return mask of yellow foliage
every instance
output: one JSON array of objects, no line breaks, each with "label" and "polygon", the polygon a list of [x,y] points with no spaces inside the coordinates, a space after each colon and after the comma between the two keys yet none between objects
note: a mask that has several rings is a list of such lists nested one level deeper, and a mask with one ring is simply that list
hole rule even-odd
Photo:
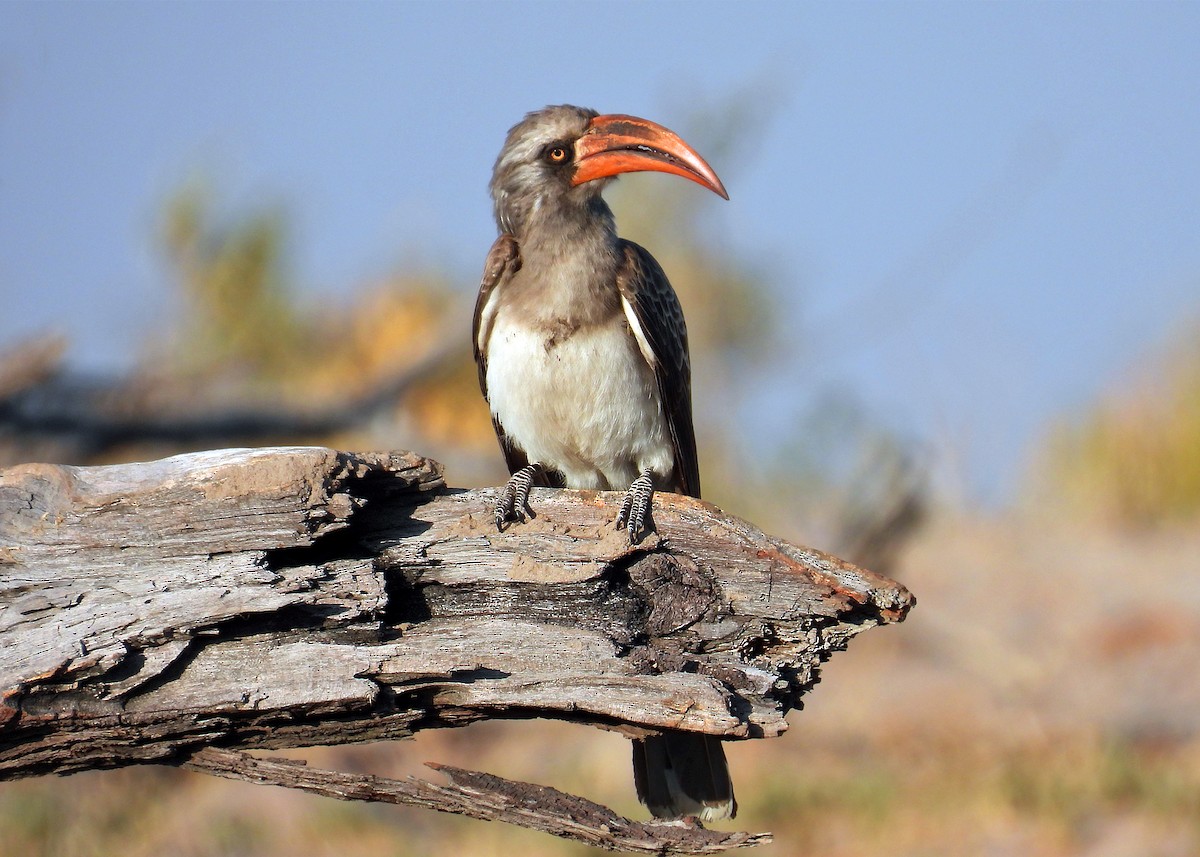
[{"label": "yellow foliage", "polygon": [[174,357],[184,371],[204,375],[233,367],[246,378],[269,379],[284,376],[290,369],[291,357],[306,338],[289,293],[283,265],[285,220],[282,210],[255,211],[229,226],[216,222],[212,212],[212,194],[205,182],[193,181],[181,188],[165,205],[161,230],[165,250],[187,304],[181,320],[181,341],[176,344]]},{"label": "yellow foliage", "polygon": [[299,373],[314,394],[336,398],[362,394],[418,363],[437,347],[442,334],[446,300],[434,282],[395,277],[367,291],[350,306],[340,311],[323,310],[313,313],[310,323],[316,334],[314,338],[328,346],[317,350],[306,349],[296,355]]},{"label": "yellow foliage", "polygon": [[414,388],[407,400],[407,412],[426,435],[448,445],[478,452],[489,452],[494,450],[498,461],[500,460],[488,407],[480,391],[475,364],[464,346],[461,358],[445,366],[442,371],[425,379]]},{"label": "yellow foliage", "polygon": [[1052,434],[1044,457],[1051,490],[1067,500],[1074,508],[1098,514],[1117,523],[1140,525],[1192,519],[1200,514],[1200,326],[1190,332],[1182,346],[1170,350],[1148,375],[1143,375],[1132,388],[1124,389],[1106,398],[1077,424],[1058,427]]}]

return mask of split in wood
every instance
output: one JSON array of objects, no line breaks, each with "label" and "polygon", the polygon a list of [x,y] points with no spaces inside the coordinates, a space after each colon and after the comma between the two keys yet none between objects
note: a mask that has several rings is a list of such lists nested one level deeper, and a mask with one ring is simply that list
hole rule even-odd
[{"label": "split in wood", "polygon": [[[536,489],[537,519],[497,534],[491,516],[496,491],[446,489],[438,464],[410,453],[353,454],[313,447],[203,452],[142,464],[89,467],[25,465],[0,471],[0,779],[147,763],[247,772],[243,778],[279,776],[297,766],[235,752],[404,738],[422,729],[464,725],[488,717],[553,717],[635,734],[681,728],[733,740],[776,736],[788,728],[784,716],[817,681],[820,664],[866,627],[901,621],[914,600],[902,586],[815,550],[781,542],[701,501],[667,494],[655,495],[656,532],[634,547],[612,525],[619,494]],[[444,809],[532,826],[611,848],[698,853],[765,841],[759,837],[628,821],[551,789],[445,768],[452,785],[419,784],[411,793],[446,795]],[[392,781],[308,772],[356,793],[393,791]]]}]

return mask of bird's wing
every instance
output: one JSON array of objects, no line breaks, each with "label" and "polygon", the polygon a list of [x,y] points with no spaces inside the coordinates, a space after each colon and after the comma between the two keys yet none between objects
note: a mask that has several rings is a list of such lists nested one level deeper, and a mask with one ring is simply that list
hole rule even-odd
[{"label": "bird's wing", "polygon": [[[474,312],[473,327],[473,348],[481,391],[487,400],[487,357],[489,340],[503,286],[521,266],[518,242],[512,234],[502,234],[495,241],[488,254]],[[524,451],[515,446],[507,436],[498,420],[493,414],[492,422],[510,474],[530,464]]]},{"label": "bird's wing", "polygon": [[519,269],[521,264],[518,243],[512,234],[502,234],[496,239],[488,253],[474,311],[473,324],[473,348],[482,394],[487,398],[486,372],[487,368],[487,350],[502,285]]},{"label": "bird's wing", "polygon": [[648,251],[633,242],[622,241],[625,258],[616,279],[626,317],[642,353],[654,372],[658,390],[673,442],[675,467],[673,490],[695,497],[700,497],[699,471],[691,408],[690,363],[685,322],[677,296],[662,269]]}]

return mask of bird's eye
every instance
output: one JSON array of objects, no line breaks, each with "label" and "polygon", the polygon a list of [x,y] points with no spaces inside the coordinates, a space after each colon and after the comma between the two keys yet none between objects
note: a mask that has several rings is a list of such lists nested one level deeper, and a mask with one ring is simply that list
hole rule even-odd
[{"label": "bird's eye", "polygon": [[569,152],[566,146],[559,144],[555,144],[547,147],[544,155],[547,161],[553,164],[561,164],[568,160]]}]

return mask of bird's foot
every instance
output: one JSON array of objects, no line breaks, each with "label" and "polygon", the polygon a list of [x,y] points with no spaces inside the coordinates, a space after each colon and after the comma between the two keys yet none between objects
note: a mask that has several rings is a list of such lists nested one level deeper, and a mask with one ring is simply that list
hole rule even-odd
[{"label": "bird's foot", "polygon": [[621,505],[616,522],[617,529],[626,528],[631,544],[637,544],[642,533],[649,531],[653,526],[651,514],[651,502],[654,492],[651,470],[645,470],[631,485]]},{"label": "bird's foot", "polygon": [[498,530],[503,531],[505,523],[515,521],[524,522],[535,515],[528,503],[528,497],[533,481],[542,471],[541,464],[533,463],[522,468],[512,475],[503,488],[494,507],[494,518]]}]

